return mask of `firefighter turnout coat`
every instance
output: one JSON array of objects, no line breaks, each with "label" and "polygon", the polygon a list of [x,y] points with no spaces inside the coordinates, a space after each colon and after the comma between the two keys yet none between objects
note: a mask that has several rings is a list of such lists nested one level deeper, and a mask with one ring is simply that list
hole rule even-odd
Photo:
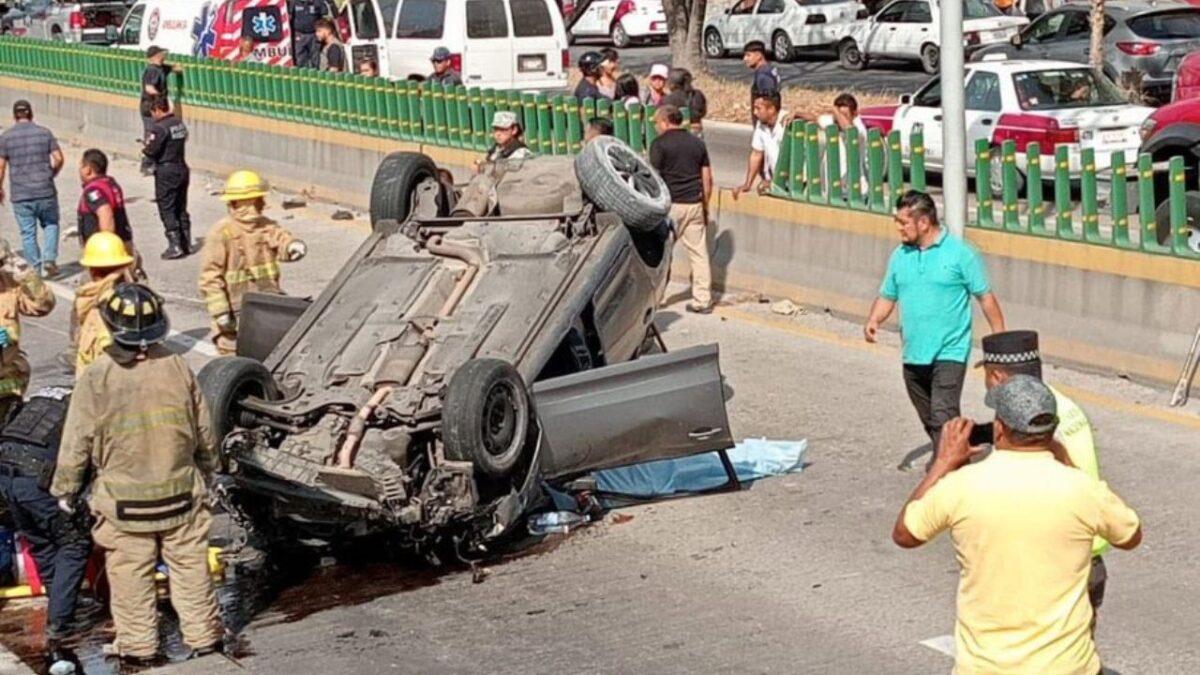
[{"label": "firefighter turnout coat", "polygon": [[49,314],[55,308],[56,300],[52,292],[37,274],[33,273],[20,284],[6,271],[0,271],[0,326],[8,330],[10,346],[0,350],[0,397],[23,396],[30,377],[30,366],[24,354],[20,349],[21,333],[20,316],[42,317]]}]

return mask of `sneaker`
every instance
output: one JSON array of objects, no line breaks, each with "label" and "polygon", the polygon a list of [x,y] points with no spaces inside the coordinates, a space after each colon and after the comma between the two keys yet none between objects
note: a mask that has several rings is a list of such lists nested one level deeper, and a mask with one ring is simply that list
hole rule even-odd
[{"label": "sneaker", "polygon": [[48,671],[49,675],[74,675],[80,670],[76,656],[68,649],[62,646],[60,642],[52,639],[48,641],[47,663],[49,664]]},{"label": "sneaker", "polygon": [[713,306],[710,304],[704,305],[693,302],[689,302],[686,307],[686,311],[690,313],[706,315],[707,314],[711,314],[713,310]]}]

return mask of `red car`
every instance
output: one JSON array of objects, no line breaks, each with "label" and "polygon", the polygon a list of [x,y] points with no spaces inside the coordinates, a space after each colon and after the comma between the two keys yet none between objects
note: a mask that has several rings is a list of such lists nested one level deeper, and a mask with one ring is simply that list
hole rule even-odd
[{"label": "red car", "polygon": [[[1200,168],[1200,89],[1195,89],[1191,98],[1181,98],[1154,111],[1144,122],[1141,129],[1143,141],[1139,152],[1150,154],[1156,165],[1155,180],[1155,194],[1158,204],[1155,215],[1159,243],[1166,243],[1169,235],[1169,207],[1167,203],[1169,188],[1169,174],[1160,165],[1177,156],[1183,156],[1187,176],[1186,185],[1195,185]],[[1190,232],[1189,245],[1194,251],[1200,252],[1200,192],[1194,191],[1187,192],[1187,219]],[[1176,91],[1187,91],[1181,79],[1195,77],[1181,66],[1179,73],[1183,76],[1176,81]],[[1192,69],[1196,69],[1200,64],[1193,53],[1183,63],[1192,62]]]}]

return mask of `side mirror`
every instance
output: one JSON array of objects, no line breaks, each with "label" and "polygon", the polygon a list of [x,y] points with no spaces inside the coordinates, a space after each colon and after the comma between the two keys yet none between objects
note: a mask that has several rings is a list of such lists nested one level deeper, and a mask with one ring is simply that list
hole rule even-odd
[{"label": "side mirror", "polygon": [[913,94],[902,94],[899,98],[899,103],[902,105],[911,105],[913,100]]},{"label": "side mirror", "polygon": [[1023,40],[1021,35],[1019,32],[1010,37],[1010,43],[1014,48],[1019,49],[1023,46]]}]

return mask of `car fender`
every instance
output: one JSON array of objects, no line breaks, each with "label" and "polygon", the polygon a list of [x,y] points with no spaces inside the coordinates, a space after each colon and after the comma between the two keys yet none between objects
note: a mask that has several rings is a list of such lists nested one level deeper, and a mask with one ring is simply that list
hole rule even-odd
[{"label": "car fender", "polygon": [[1180,154],[1185,151],[1193,158],[1200,158],[1200,124],[1192,123],[1177,123],[1168,125],[1153,135],[1142,146],[1140,153],[1148,153],[1156,160],[1164,160]]}]

